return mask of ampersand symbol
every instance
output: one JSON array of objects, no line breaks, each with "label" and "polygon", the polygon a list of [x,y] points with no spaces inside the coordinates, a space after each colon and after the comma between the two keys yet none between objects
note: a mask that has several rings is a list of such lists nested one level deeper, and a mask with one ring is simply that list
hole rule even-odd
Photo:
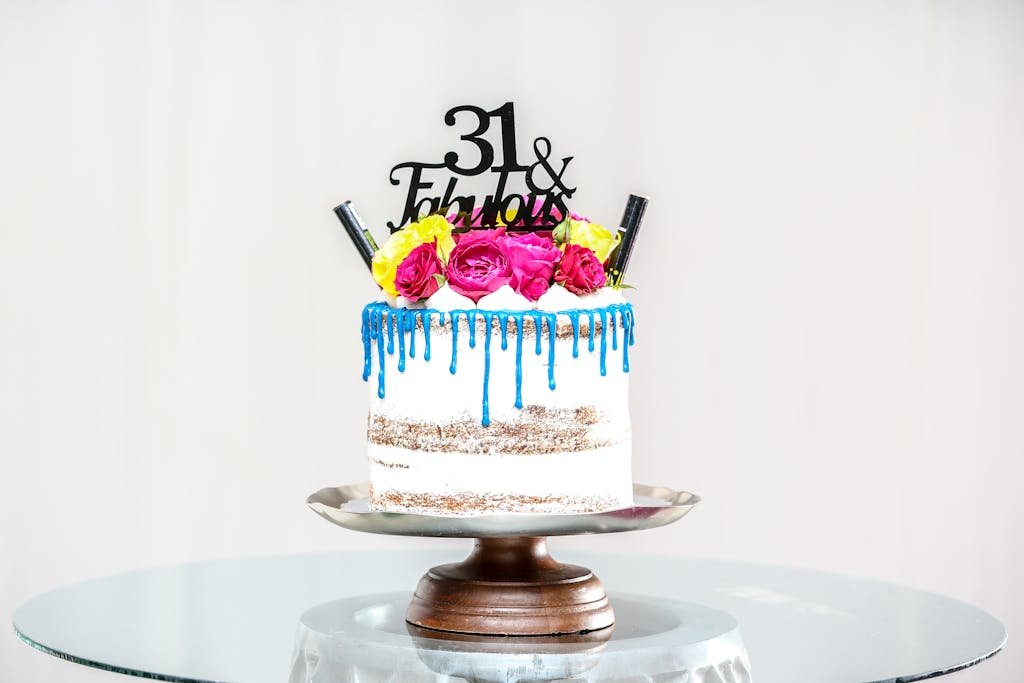
[{"label": "ampersand symbol", "polygon": [[[529,167],[526,176],[526,182],[529,188],[537,194],[550,194],[558,187],[560,194],[570,198],[575,191],[575,187],[569,188],[562,180],[562,176],[573,156],[562,158],[561,170],[556,171],[548,160],[552,152],[552,147],[549,139],[542,136],[535,139],[533,146],[534,151],[537,157],[537,161]],[[542,187],[535,182],[534,176],[539,167],[543,168],[545,174],[551,182],[547,187]]]}]

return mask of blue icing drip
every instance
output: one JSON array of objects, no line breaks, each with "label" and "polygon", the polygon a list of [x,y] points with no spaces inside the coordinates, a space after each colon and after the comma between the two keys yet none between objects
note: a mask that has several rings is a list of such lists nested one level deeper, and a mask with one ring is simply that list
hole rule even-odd
[{"label": "blue icing drip", "polygon": [[385,347],[383,339],[383,332],[380,328],[387,314],[383,313],[378,323],[377,345],[378,353],[378,363],[379,367],[378,374],[378,397],[382,399],[385,397]]},{"label": "blue icing drip", "polygon": [[415,358],[415,335],[416,311],[405,311],[404,314],[406,325],[410,335],[409,348],[409,358]]},{"label": "blue icing drip", "polygon": [[573,350],[572,352],[573,358],[578,358],[579,354],[579,311],[570,311],[569,315],[572,327],[573,335]]},{"label": "blue icing drip", "polygon": [[452,321],[452,348],[450,368],[450,373],[455,375],[457,366],[457,352],[458,344],[457,340],[458,330],[458,323],[459,311],[452,311],[451,315]]},{"label": "blue icing drip", "polygon": [[634,334],[635,326],[635,322],[634,313],[631,307],[627,309],[630,323],[629,340],[628,345],[633,346],[635,342]]},{"label": "blue icing drip", "polygon": [[592,353],[595,349],[595,319],[593,311],[587,311],[589,322],[588,351]]},{"label": "blue icing drip", "polygon": [[[439,323],[441,326],[445,326],[446,315],[444,312],[440,311],[438,313],[439,319]],[[428,318],[430,314],[428,310]]]},{"label": "blue icing drip", "polygon": [[390,310],[386,313],[387,317],[387,324],[388,340],[387,351],[389,355],[394,355],[394,329],[396,314]]},{"label": "blue icing drip", "polygon": [[423,326],[424,334],[424,352],[423,356],[424,360],[429,361],[431,357],[431,339],[430,335],[432,322],[431,318],[432,318],[430,311],[422,311],[419,315],[420,321]]},{"label": "blue icing drip", "polygon": [[542,352],[541,325],[542,314],[538,313],[533,313],[532,316],[534,324],[536,341],[535,354],[539,356]]},{"label": "blue icing drip", "polygon": [[521,313],[515,316],[515,320],[517,333],[516,350],[516,393],[514,407],[521,410],[523,406],[522,399],[522,371],[523,329],[525,315]]},{"label": "blue icing drip", "polygon": [[629,353],[629,348],[630,344],[628,340],[632,334],[632,313],[627,309],[623,309],[622,313],[623,317],[623,342],[622,346],[623,356],[623,372],[630,372]]},{"label": "blue icing drip", "polygon": [[361,331],[364,353],[364,366],[362,378],[366,382],[370,376],[371,368],[371,308],[365,307],[362,313],[362,324]]},{"label": "blue icing drip", "polygon": [[548,314],[546,317],[548,325],[549,348],[548,355],[548,369],[549,389],[554,390],[556,387],[554,374],[555,362],[555,346],[557,326],[557,316],[554,314]]},{"label": "blue icing drip", "polygon": [[467,311],[467,315],[469,330],[469,348],[475,348],[476,342],[476,324],[477,310],[471,310]]},{"label": "blue icing drip", "polygon": [[617,350],[618,346],[618,324],[617,319],[618,311],[611,309],[609,313],[609,320],[612,330],[611,345],[612,351]]},{"label": "blue icing drip", "polygon": [[501,333],[501,350],[507,350],[508,345],[507,340],[507,330],[508,318],[509,316],[503,314],[499,316],[499,325]]},{"label": "blue icing drip", "polygon": [[[403,310],[399,315],[398,325],[399,341],[399,350],[398,371],[404,374],[406,357],[405,344],[405,332],[407,325],[407,317]],[[393,353],[393,342],[389,348],[389,353]]]},{"label": "blue icing drip", "polygon": [[606,367],[607,344],[606,339],[607,324],[606,317],[606,311],[602,309],[599,314],[600,316],[602,328],[601,327],[600,346],[600,376],[606,376],[607,372]]},{"label": "blue icing drip", "polygon": [[483,314],[485,325],[485,335],[484,350],[485,356],[483,382],[482,417],[481,424],[486,427],[490,425],[489,410],[489,383],[490,361],[491,325],[491,317],[486,313]]}]

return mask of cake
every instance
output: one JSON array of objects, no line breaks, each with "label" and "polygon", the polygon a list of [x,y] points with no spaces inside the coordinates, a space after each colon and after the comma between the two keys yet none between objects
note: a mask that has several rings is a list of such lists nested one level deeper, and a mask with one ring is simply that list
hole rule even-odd
[{"label": "cake", "polygon": [[372,509],[442,515],[502,513],[587,513],[632,506],[631,443],[628,391],[630,349],[634,341],[634,311],[607,271],[621,234],[567,212],[554,231],[532,231],[523,223],[491,229],[475,227],[471,217],[429,215],[393,233],[372,258],[372,272],[383,293],[362,310],[363,378],[369,383],[368,450]]}]

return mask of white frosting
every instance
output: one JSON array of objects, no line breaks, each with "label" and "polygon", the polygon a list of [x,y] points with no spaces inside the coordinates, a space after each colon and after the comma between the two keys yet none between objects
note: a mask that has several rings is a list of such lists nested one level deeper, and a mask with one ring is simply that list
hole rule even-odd
[{"label": "white frosting", "polygon": [[592,293],[580,296],[580,305],[585,308],[601,308],[616,304],[623,304],[627,302],[620,289],[609,287],[603,287]]},{"label": "white frosting", "polygon": [[453,290],[448,284],[440,286],[439,290],[426,300],[426,307],[440,311],[463,310],[471,310],[477,307],[473,300]]},{"label": "white frosting", "polygon": [[504,285],[495,291],[482,297],[477,303],[477,307],[482,310],[505,310],[520,311],[531,310],[533,306],[532,302],[522,295],[516,292],[508,285]]},{"label": "white frosting", "polygon": [[580,308],[582,305],[580,297],[570,292],[561,285],[557,284],[553,284],[536,302],[535,308],[541,311],[556,312]]},{"label": "white frosting", "polygon": [[386,303],[393,308],[397,308],[397,298],[391,295],[385,291],[381,290],[376,300],[380,302]]},{"label": "white frosting", "polygon": [[424,300],[414,302],[403,296],[399,295],[395,300],[394,308],[421,309],[425,307]]}]

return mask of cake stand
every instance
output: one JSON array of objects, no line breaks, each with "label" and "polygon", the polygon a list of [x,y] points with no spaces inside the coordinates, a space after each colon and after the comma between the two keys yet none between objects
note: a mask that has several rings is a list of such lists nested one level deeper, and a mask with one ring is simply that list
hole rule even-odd
[{"label": "cake stand", "polygon": [[559,563],[548,552],[546,537],[632,531],[654,528],[676,522],[701,500],[696,494],[634,483],[633,507],[597,513],[565,514],[508,513],[467,516],[443,516],[370,510],[368,481],[353,485],[321,489],[307,498],[307,505],[324,518],[340,526],[357,531],[393,535],[476,539],[474,549],[463,562],[432,567],[419,581],[405,619],[415,626],[442,632],[486,635],[529,636],[590,633],[612,626],[615,616],[602,584],[595,574],[585,567]]}]

